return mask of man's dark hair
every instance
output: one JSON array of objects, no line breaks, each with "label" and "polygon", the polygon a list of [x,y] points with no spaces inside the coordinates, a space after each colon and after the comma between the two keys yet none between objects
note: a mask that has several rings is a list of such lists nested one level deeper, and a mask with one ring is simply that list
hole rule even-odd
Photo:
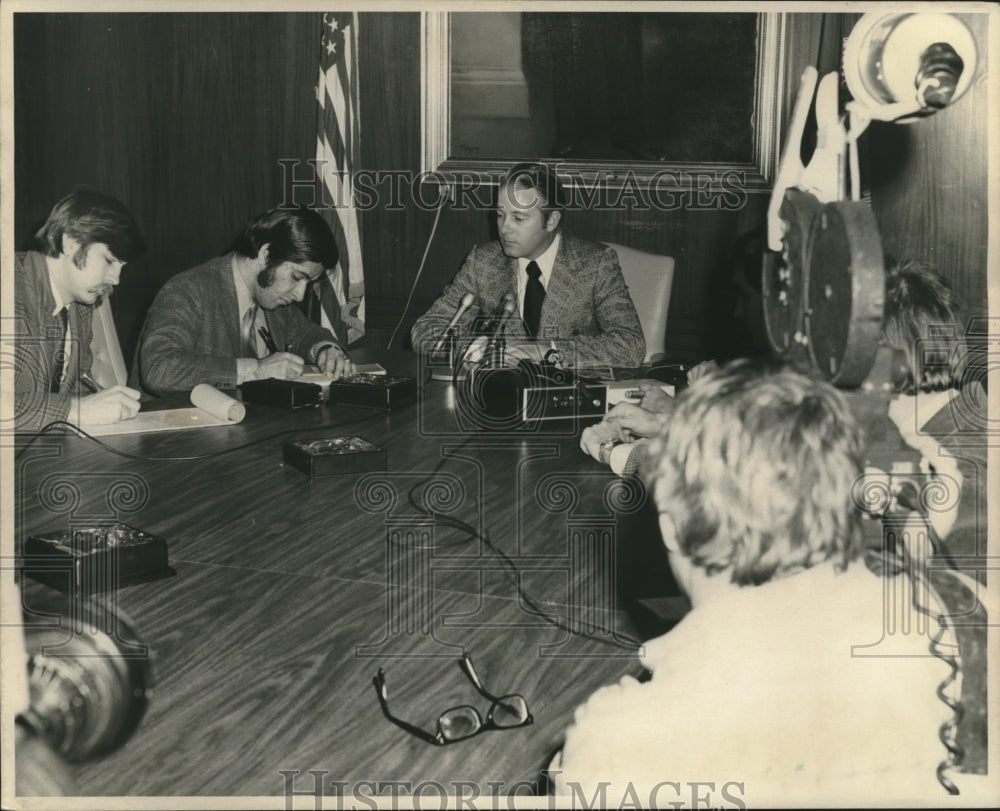
[{"label": "man's dark hair", "polygon": [[[909,374],[902,389],[906,393],[941,391],[961,384],[967,351],[963,333],[963,310],[961,302],[946,278],[928,263],[912,259],[889,264],[886,273],[886,291],[883,333],[887,344],[902,351],[906,356]],[[922,347],[926,345],[933,345],[938,362],[932,364],[921,362]],[[935,330],[941,336],[935,340]]]},{"label": "man's dark hair", "polygon": [[561,182],[558,178],[554,169],[543,163],[520,163],[511,167],[504,176],[499,186],[501,190],[509,186],[518,190],[534,189],[538,195],[545,200],[542,210],[546,216],[553,211],[561,211],[566,205],[566,194]]},{"label": "man's dark hair", "polygon": [[123,203],[111,196],[83,187],[79,187],[56,203],[43,226],[35,235],[34,246],[47,256],[57,257],[62,253],[64,235],[78,241],[85,256],[90,246],[98,243],[107,245],[114,257],[123,263],[131,262],[143,253],[145,245],[135,220]]},{"label": "man's dark hair", "polygon": [[334,236],[327,224],[317,212],[304,207],[292,209],[274,209],[256,217],[236,239],[233,248],[236,253],[247,258],[256,258],[264,244],[268,245],[268,262],[257,278],[261,287],[268,287],[274,280],[274,269],[285,262],[301,263],[316,262],[324,268],[334,268],[339,260],[339,253]]}]

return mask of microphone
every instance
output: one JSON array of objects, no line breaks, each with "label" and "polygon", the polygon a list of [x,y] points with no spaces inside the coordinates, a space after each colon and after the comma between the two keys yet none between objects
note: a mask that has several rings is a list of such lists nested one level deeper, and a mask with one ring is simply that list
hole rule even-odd
[{"label": "microphone", "polygon": [[454,315],[446,328],[432,349],[430,354],[436,354],[439,350],[448,334],[452,331],[464,314],[475,301],[474,293],[468,292],[463,297]]},{"label": "microphone", "polygon": [[502,302],[502,307],[492,334],[491,340],[495,340],[498,336],[505,325],[506,320],[517,310],[517,296],[515,292],[511,291],[504,295]]},{"label": "microphone", "polygon": [[517,310],[517,294],[511,291],[504,295],[502,302],[502,308],[495,327],[487,351],[483,354],[488,357],[492,354],[494,366],[500,367],[504,365],[504,355],[506,344],[503,334],[507,319]]},{"label": "microphone", "polygon": [[500,315],[501,320],[505,319],[514,313],[517,308],[517,297],[515,292],[510,291],[504,295],[501,316]]}]

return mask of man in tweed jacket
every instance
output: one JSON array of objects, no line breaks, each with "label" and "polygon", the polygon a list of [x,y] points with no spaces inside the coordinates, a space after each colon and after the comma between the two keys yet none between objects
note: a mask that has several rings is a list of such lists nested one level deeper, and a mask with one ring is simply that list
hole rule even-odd
[{"label": "man in tweed jacket", "polygon": [[[451,284],[412,328],[411,339],[416,351],[430,351],[469,293],[473,301],[456,326],[456,334],[467,338],[477,317],[502,312],[506,301],[516,302],[518,317],[508,317],[505,329],[508,336],[531,336],[582,364],[624,367],[638,366],[644,357],[645,347],[641,326],[613,249],[560,232],[564,193],[554,172],[542,164],[520,164],[510,169],[501,183],[497,213],[499,241],[475,246]],[[537,331],[533,336],[525,314],[531,264],[538,264],[544,294]]]},{"label": "man in tweed jacket", "polygon": [[147,391],[157,395],[189,390],[202,382],[229,390],[249,380],[272,378],[293,379],[300,376],[305,362],[315,364],[335,378],[352,374],[356,370],[341,343],[330,331],[308,320],[292,302],[303,300],[306,288],[339,260],[336,242],[327,225],[316,212],[302,208],[293,210],[275,209],[255,219],[237,240],[232,252],[172,277],[159,292],[148,313],[131,377]]},{"label": "man in tweed jacket", "polygon": [[139,392],[121,385],[97,392],[84,382],[90,379],[93,308],[117,286],[123,265],[139,256],[145,248],[134,218],[118,199],[81,187],[58,202],[35,237],[33,249],[15,255],[15,429],[21,431],[35,431],[54,421],[69,421],[81,427],[113,423],[133,417],[139,410]]}]

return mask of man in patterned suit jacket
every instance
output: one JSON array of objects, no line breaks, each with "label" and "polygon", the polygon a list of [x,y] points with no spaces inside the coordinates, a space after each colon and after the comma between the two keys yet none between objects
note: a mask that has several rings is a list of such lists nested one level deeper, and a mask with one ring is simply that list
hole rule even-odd
[{"label": "man in patterned suit jacket", "polygon": [[84,428],[94,425],[109,424],[133,417],[139,410],[139,392],[121,385],[97,392],[88,383],[92,360],[91,343],[93,308],[117,286],[123,265],[139,256],[145,248],[133,216],[118,199],[80,187],[57,203],[34,238],[34,249],[15,255],[15,429],[38,430],[53,421],[66,420]]},{"label": "man in patterned suit jacket", "polygon": [[300,376],[306,361],[337,378],[355,373],[355,367],[339,340],[328,330],[310,322],[292,302],[302,300],[307,287],[338,261],[338,248],[329,227],[316,212],[303,208],[291,210],[274,209],[256,218],[236,241],[232,252],[172,277],[160,290],[147,316],[132,376],[146,390],[156,395],[189,390],[203,382],[228,390],[247,381],[266,378],[293,379]]},{"label": "man in patterned suit jacket", "polygon": [[[518,164],[510,169],[500,184],[497,214],[499,241],[475,246],[451,284],[412,328],[411,339],[416,351],[430,351],[469,293],[473,301],[456,326],[456,335],[468,336],[477,317],[502,312],[506,301],[515,301],[521,318],[507,318],[506,335],[533,337],[558,349],[581,364],[624,367],[639,366],[646,350],[640,322],[622,275],[615,252],[610,247],[564,234],[560,228],[565,194],[554,172],[543,164]],[[532,287],[539,291],[533,298],[540,310],[537,325],[532,323]]]}]

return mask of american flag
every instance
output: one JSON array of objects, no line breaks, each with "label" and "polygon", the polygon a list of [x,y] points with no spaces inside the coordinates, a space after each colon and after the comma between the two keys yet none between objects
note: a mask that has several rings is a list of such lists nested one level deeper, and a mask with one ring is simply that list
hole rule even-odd
[{"label": "american flag", "polygon": [[318,104],[317,165],[327,202],[333,201],[332,207],[324,206],[322,212],[336,237],[340,255],[339,267],[330,270],[313,286],[321,305],[321,323],[350,343],[364,335],[365,305],[360,232],[353,194],[352,176],[359,162],[359,105],[358,101],[357,12],[323,13],[319,78],[316,93]]}]

